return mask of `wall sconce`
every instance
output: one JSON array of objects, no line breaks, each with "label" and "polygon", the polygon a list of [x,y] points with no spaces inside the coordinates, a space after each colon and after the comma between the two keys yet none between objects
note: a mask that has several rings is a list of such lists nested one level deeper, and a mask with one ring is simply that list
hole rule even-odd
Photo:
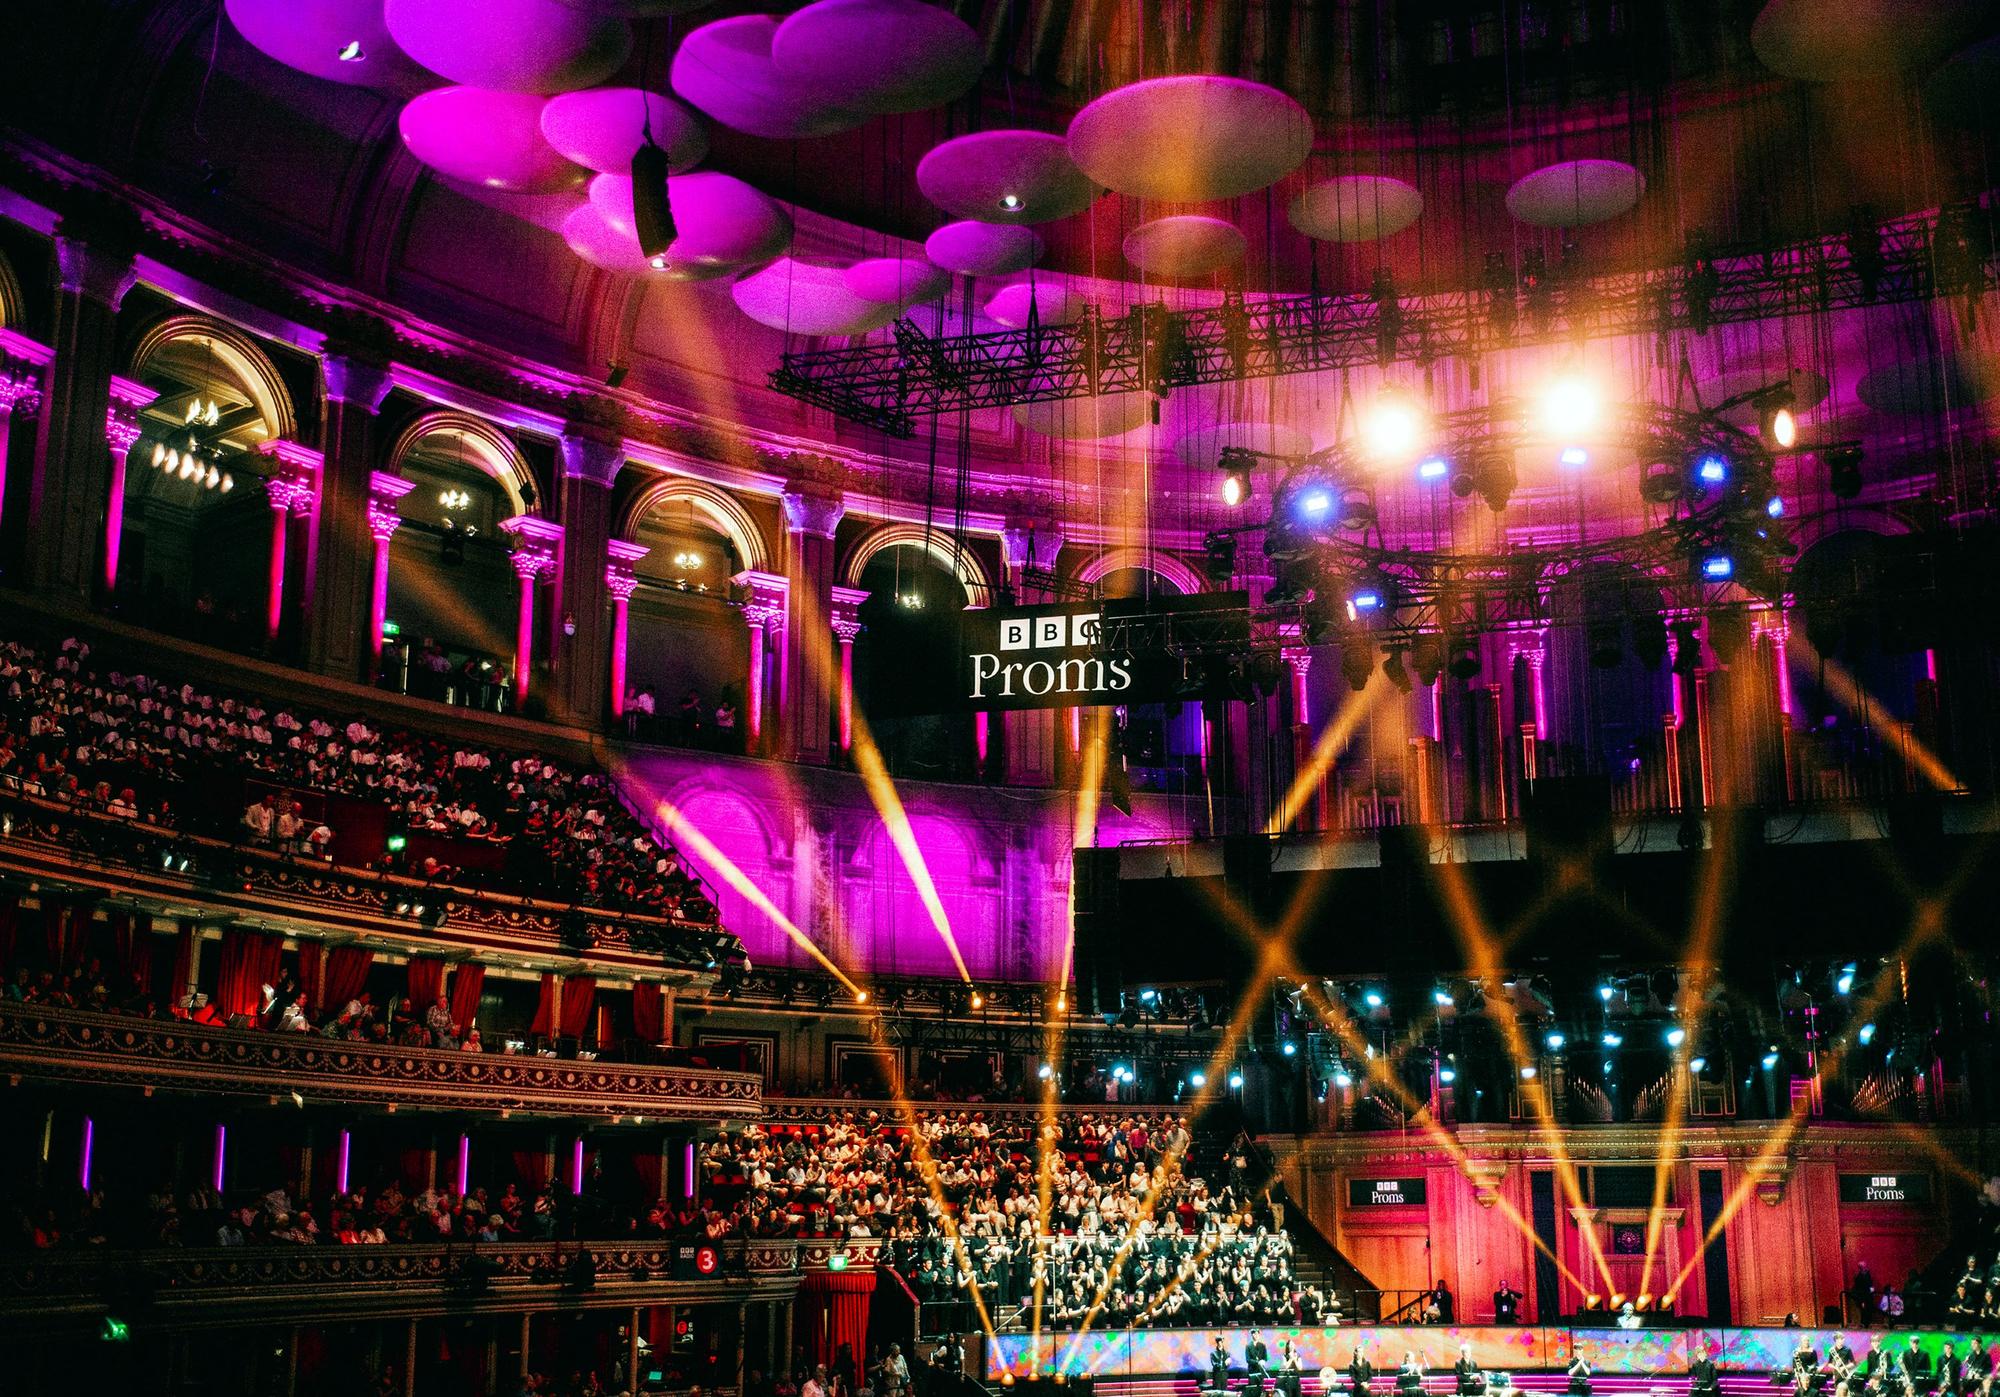
[{"label": "wall sconce", "polygon": [[574,613],[566,613],[563,622],[563,632],[566,637],[572,637],[576,634],[577,624]]}]

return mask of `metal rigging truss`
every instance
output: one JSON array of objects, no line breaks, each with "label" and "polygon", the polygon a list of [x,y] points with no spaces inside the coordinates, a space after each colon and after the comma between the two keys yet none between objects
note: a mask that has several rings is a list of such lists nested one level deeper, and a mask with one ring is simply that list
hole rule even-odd
[{"label": "metal rigging truss", "polygon": [[1233,292],[1219,306],[1177,313],[1156,302],[1107,318],[1092,308],[1076,324],[942,338],[928,337],[907,319],[896,322],[893,341],[785,355],[769,380],[778,391],[897,436],[909,436],[919,415],[1125,391],[1149,391],[1163,397],[1175,387],[1479,354],[1517,345],[1645,334],[1943,296],[1975,299],[1997,282],[1990,193],[1976,201],[1779,248],[1690,249],[1678,266],[1588,277],[1565,262],[1544,266],[1533,252],[1517,268],[1490,256],[1482,287],[1405,300],[1387,283],[1364,295],[1283,296],[1252,302]]}]

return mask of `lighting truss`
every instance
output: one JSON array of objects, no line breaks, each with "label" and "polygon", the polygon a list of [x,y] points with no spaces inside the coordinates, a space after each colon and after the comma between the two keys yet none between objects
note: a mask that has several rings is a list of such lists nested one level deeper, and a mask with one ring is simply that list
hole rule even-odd
[{"label": "lighting truss", "polygon": [[1590,277],[1555,269],[1535,280],[1503,272],[1499,286],[1401,298],[1380,294],[1281,296],[1251,303],[1233,292],[1219,306],[1174,314],[1155,302],[1109,317],[1091,307],[1077,323],[950,337],[929,337],[907,319],[897,322],[891,342],[786,354],[769,381],[780,392],[897,436],[909,436],[919,415],[1133,391],[1165,395],[1177,387],[1495,352],[1518,345],[1651,334],[1946,296],[1978,297],[1997,283],[1986,213],[1992,193],[1971,205],[1911,216],[1777,248],[1692,249],[1678,265]]}]

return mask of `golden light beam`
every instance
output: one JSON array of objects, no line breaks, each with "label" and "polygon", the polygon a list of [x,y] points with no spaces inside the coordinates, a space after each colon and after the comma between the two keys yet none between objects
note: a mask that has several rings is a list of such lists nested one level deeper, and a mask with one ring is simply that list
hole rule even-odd
[{"label": "golden light beam", "polygon": [[[1497,1027],[1518,1071],[1532,1061],[1513,1004],[1499,984],[1505,974],[1495,954],[1495,942],[1460,865],[1447,861],[1430,865],[1455,935],[1475,979],[1493,987],[1486,999],[1488,1014]],[[1536,1120],[1537,1130],[1550,1152],[1552,1163],[1572,1208],[1584,1208],[1579,1180],[1544,1093],[1525,1093]],[[1599,1239],[1593,1230],[1584,1229],[1582,1237],[1607,1291],[1615,1289]]]},{"label": "golden light beam", "polygon": [[1287,832],[1306,807],[1331,766],[1386,691],[1387,682],[1377,670],[1360,693],[1350,693],[1333,718],[1322,731],[1308,760],[1299,768],[1278,807],[1267,822],[1264,833],[1273,836]]},{"label": "golden light beam", "polygon": [[[1676,1295],[1708,1250],[1755,1190],[1771,1160],[1788,1148],[1810,1109],[1810,1093],[1793,1103],[1786,1116],[1776,1124],[1761,1149],[1744,1164],[1742,1176],[1665,1293]],[[1887,986],[1897,978],[1896,964],[1942,932],[1938,904],[1928,902],[1919,906],[1909,933],[1900,948],[1882,964],[1867,998],[1858,1006],[1842,1039],[1821,1060],[1820,1073],[1835,1072],[1860,1024],[1871,1019],[1887,997]]]},{"label": "golden light beam", "polygon": [[852,755],[858,772],[936,930],[945,945],[963,982],[972,980],[950,924],[950,920],[894,784],[887,771],[869,727],[857,703],[852,710]]},{"label": "golden light beam", "polygon": [[[1681,1044],[1690,1050],[1701,1029],[1701,1007],[1715,963],[1715,943],[1721,931],[1724,894],[1734,870],[1735,838],[1725,837],[1711,841],[1708,857],[1703,863],[1701,886],[1695,892],[1694,925],[1690,930],[1674,1020],[1686,1035]],[[1667,1090],[1666,1118],[1661,1128],[1659,1148],[1653,1157],[1653,1202],[1646,1214],[1646,1258],[1639,1268],[1639,1294],[1648,1294],[1667,1210],[1667,1190],[1686,1117],[1690,1073],[1680,1052],[1673,1055],[1673,1083]],[[1725,824],[1736,816],[1717,815],[1716,820]]]},{"label": "golden light beam", "polygon": [[1934,752],[1919,740],[1909,724],[1894,718],[1891,710],[1872,695],[1855,676],[1837,661],[1814,650],[1801,632],[1797,632],[1801,646],[1820,667],[1825,687],[1853,713],[1867,712],[1876,716],[1873,727],[1886,738],[1902,759],[1941,792],[1959,792],[1965,787]]},{"label": "golden light beam", "polygon": [[859,1000],[866,1001],[866,992],[845,973],[711,840],[668,799],[658,796],[655,806],[656,818],[673,835],[673,843],[690,854],[763,914]]}]

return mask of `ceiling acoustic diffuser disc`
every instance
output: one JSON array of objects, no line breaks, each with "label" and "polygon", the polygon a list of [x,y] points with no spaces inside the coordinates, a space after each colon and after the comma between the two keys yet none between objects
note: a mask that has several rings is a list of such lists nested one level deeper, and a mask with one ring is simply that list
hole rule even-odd
[{"label": "ceiling acoustic diffuser disc", "polygon": [[1085,174],[1103,186],[1131,196],[1167,202],[1191,203],[1230,198],[1264,189],[1297,169],[1312,151],[1313,125],[1305,110],[1289,95],[1260,83],[1217,75],[1183,75],[1149,79],[1124,86],[1092,101],[1072,119],[1068,134],[1071,156]]},{"label": "ceiling acoustic diffuser disc", "polygon": [[587,13],[551,0],[386,0],[384,14],[389,32],[410,58],[455,83],[498,90],[549,94],[592,86],[608,78],[631,54],[632,34],[625,22]]}]

